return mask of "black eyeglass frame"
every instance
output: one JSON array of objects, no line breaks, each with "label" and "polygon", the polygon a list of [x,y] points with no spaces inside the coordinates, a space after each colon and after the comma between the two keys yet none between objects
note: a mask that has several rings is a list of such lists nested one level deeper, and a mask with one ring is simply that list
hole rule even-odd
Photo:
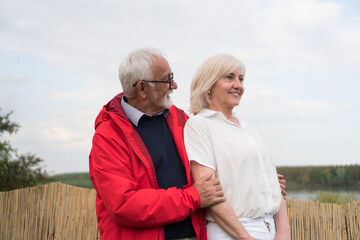
[{"label": "black eyeglass frame", "polygon": [[161,83],[169,83],[169,89],[171,89],[174,77],[174,73],[173,72],[168,74],[168,79],[167,81],[159,80],[141,80],[132,85],[134,88],[139,82],[143,81],[146,82]]}]

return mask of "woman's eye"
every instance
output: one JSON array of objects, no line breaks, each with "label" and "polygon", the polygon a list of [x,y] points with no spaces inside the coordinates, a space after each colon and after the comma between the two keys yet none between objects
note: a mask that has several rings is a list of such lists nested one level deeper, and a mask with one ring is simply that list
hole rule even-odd
[{"label": "woman's eye", "polygon": [[233,76],[231,75],[227,75],[226,78],[229,79],[233,79]]}]

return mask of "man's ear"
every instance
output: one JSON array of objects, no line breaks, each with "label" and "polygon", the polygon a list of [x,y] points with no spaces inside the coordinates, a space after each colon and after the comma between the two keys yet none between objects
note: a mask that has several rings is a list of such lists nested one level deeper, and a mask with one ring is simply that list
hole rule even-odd
[{"label": "man's ear", "polygon": [[140,97],[141,96],[143,98],[145,98],[147,95],[147,87],[145,83],[144,82],[140,82],[134,87],[136,87],[136,91]]}]

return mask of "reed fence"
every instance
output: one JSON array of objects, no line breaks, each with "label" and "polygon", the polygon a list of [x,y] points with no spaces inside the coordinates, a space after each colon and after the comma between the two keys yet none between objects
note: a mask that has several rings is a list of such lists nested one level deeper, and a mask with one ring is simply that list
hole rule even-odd
[{"label": "reed fence", "polygon": [[[59,183],[50,184],[5,192],[0,192],[0,240],[5,240],[64,239],[69,239],[73,240],[82,239],[86,240],[91,239],[100,239],[97,227],[95,208],[95,199],[96,195],[95,190],[76,187]],[[322,203],[292,199],[287,199],[287,208],[292,237],[293,240],[343,240],[360,240],[360,202],[354,202],[342,205]]]},{"label": "reed fence", "polygon": [[299,200],[291,199],[287,199],[287,209],[291,231],[292,240],[310,240],[314,239],[329,240],[360,240],[360,202],[354,202],[342,205]]},{"label": "reed fence", "polygon": [[95,190],[76,187],[59,183],[53,183],[44,185],[5,192],[0,192],[0,240],[7,240],[68,239],[74,240],[81,239],[87,240],[90,239],[100,239],[98,232],[95,210],[95,202],[96,194]]}]

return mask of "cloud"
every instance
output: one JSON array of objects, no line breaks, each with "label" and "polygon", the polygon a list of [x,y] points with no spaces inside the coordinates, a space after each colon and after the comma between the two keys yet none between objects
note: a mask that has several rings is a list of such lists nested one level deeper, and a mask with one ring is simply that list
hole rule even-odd
[{"label": "cloud", "polygon": [[74,148],[74,147],[78,148],[89,147],[89,144],[91,140],[88,136],[86,136],[80,132],[74,132],[74,130],[69,128],[69,129],[61,127],[62,126],[56,126],[49,129],[44,129],[43,134],[45,142],[46,141],[57,143],[60,148]]},{"label": "cloud", "polygon": [[53,128],[45,130],[44,133],[45,140],[50,141],[60,141],[65,142],[73,140],[75,138],[75,134],[70,129],[66,129],[61,127],[53,127]]},{"label": "cloud", "polygon": [[29,79],[25,78],[9,77],[0,76],[0,85],[16,85],[23,84],[29,81]]},{"label": "cloud", "polygon": [[[44,157],[50,168],[60,172],[67,172],[66,165],[72,166],[70,170],[87,169],[87,156],[90,150],[94,119],[102,106],[121,90],[117,74],[119,64],[125,55],[134,48],[152,46],[160,48],[167,52],[179,87],[173,94],[174,104],[188,110],[190,83],[195,70],[205,58],[220,52],[229,53],[243,60],[247,66],[246,89],[245,95],[237,112],[239,116],[254,124],[281,162],[291,156],[293,163],[303,163],[304,157],[315,163],[315,157],[303,155],[311,152],[317,158],[323,157],[334,161],[339,156],[335,149],[336,136],[344,143],[344,152],[358,156],[349,148],[358,133],[359,99],[358,95],[360,71],[358,57],[360,53],[360,31],[356,15],[346,16],[349,2],[305,0],[245,1],[179,1],[106,1],[98,2],[81,0],[52,2],[42,1],[32,2],[16,0],[2,2],[0,10],[0,66],[0,99],[1,105],[10,106],[22,127],[15,139],[18,147],[34,151]],[[326,151],[324,145],[331,146],[331,151]]]},{"label": "cloud", "polygon": [[[184,56],[194,56],[195,61],[188,59],[191,64],[195,64],[212,54],[222,51],[234,53],[255,66],[269,64],[276,71],[280,68],[301,68],[310,64],[333,66],[345,61],[345,64],[356,64],[360,45],[359,31],[351,26],[342,15],[343,6],[332,2],[304,1],[282,1],[271,2],[257,1],[250,3],[242,1],[230,1],[226,4],[234,8],[224,7],[224,3],[213,1],[194,1],[189,9],[189,2],[174,1],[170,3],[159,1],[149,3],[142,1],[127,2],[121,1],[117,3],[108,1],[99,5],[92,2],[85,5],[82,1],[71,2],[72,10],[68,9],[68,1],[49,4],[45,2],[25,6],[15,12],[16,3],[8,3],[10,10],[5,16],[9,27],[4,29],[2,45],[18,51],[35,51],[48,61],[59,68],[83,74],[94,74],[99,76],[113,73],[122,57],[132,48],[153,45],[167,50],[180,49]],[[29,9],[42,9],[36,16]],[[148,11],[146,6],[151,7],[152,11]]]},{"label": "cloud", "polygon": [[323,165],[356,164],[360,156],[359,153],[353,152],[354,144],[360,133],[360,127],[357,123],[359,118],[358,108],[356,104],[343,102],[319,101],[295,98],[280,88],[264,84],[247,84],[245,88],[245,93],[239,107],[236,111],[239,118],[248,121],[259,133],[259,134],[274,156],[277,165]]},{"label": "cloud", "polygon": [[245,91],[242,102],[239,109],[237,112],[246,116],[249,116],[258,122],[273,122],[282,123],[290,121],[298,123],[311,121],[314,122],[323,121],[328,118],[330,118],[335,114],[340,114],[351,107],[349,103],[343,102],[331,102],[323,100],[308,100],[299,98],[295,98],[281,88],[280,88],[265,84],[250,84],[245,85]]}]

